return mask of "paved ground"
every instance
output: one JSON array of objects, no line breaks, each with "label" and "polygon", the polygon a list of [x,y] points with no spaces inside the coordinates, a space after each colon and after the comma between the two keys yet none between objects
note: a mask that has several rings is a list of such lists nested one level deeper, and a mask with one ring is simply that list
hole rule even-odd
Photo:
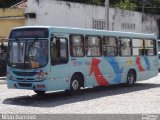
[{"label": "paved ground", "polygon": [[44,96],[37,96],[34,92],[26,90],[19,90],[7,89],[6,84],[1,84],[0,87],[0,113],[11,113],[18,114],[16,113],[27,114],[39,114],[43,113],[47,114],[64,113],[73,113],[84,114],[88,113],[97,114],[104,113],[111,114],[109,113],[117,114],[121,113],[122,114],[136,114],[136,113],[140,114],[145,113],[156,114],[160,114],[160,74],[156,77],[148,80],[137,83],[135,86],[131,87],[124,87],[123,85],[104,88],[100,88],[88,89],[83,90],[77,95],[72,96],[67,94],[63,92],[53,93],[49,93]]},{"label": "paved ground", "polygon": [[0,86],[2,84],[6,84],[6,77],[0,77]]}]

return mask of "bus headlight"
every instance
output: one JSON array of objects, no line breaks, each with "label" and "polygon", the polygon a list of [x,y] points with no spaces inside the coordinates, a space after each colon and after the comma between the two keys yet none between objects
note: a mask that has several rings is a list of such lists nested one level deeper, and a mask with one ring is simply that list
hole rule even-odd
[{"label": "bus headlight", "polygon": [[15,78],[11,75],[7,75],[7,79],[11,80],[15,80]]}]

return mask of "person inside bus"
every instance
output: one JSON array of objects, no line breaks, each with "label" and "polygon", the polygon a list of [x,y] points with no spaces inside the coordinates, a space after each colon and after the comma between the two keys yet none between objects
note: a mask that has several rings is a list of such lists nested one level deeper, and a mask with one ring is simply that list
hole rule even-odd
[{"label": "person inside bus", "polygon": [[39,65],[33,57],[31,60],[31,68],[38,68],[39,66]]}]

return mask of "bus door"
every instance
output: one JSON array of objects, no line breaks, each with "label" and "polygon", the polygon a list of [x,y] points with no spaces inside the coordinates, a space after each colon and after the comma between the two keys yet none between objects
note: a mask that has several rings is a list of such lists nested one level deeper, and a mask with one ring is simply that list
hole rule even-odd
[{"label": "bus door", "polygon": [[69,85],[69,80],[70,68],[69,70],[70,66],[69,63],[68,46],[68,36],[64,34],[60,35],[57,35],[51,38],[51,46],[50,44],[51,48],[50,50],[51,56],[51,72],[50,76],[51,80],[50,83],[51,81],[51,90],[61,90],[68,89]]}]

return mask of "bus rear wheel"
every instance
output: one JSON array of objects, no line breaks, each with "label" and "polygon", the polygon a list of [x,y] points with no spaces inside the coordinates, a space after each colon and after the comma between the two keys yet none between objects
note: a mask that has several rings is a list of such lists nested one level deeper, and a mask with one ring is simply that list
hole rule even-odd
[{"label": "bus rear wheel", "polygon": [[46,91],[44,91],[34,90],[35,93],[39,95],[44,95]]},{"label": "bus rear wheel", "polygon": [[127,75],[127,86],[131,87],[132,86],[135,84],[136,80],[136,75],[135,71],[131,70],[130,70]]}]

